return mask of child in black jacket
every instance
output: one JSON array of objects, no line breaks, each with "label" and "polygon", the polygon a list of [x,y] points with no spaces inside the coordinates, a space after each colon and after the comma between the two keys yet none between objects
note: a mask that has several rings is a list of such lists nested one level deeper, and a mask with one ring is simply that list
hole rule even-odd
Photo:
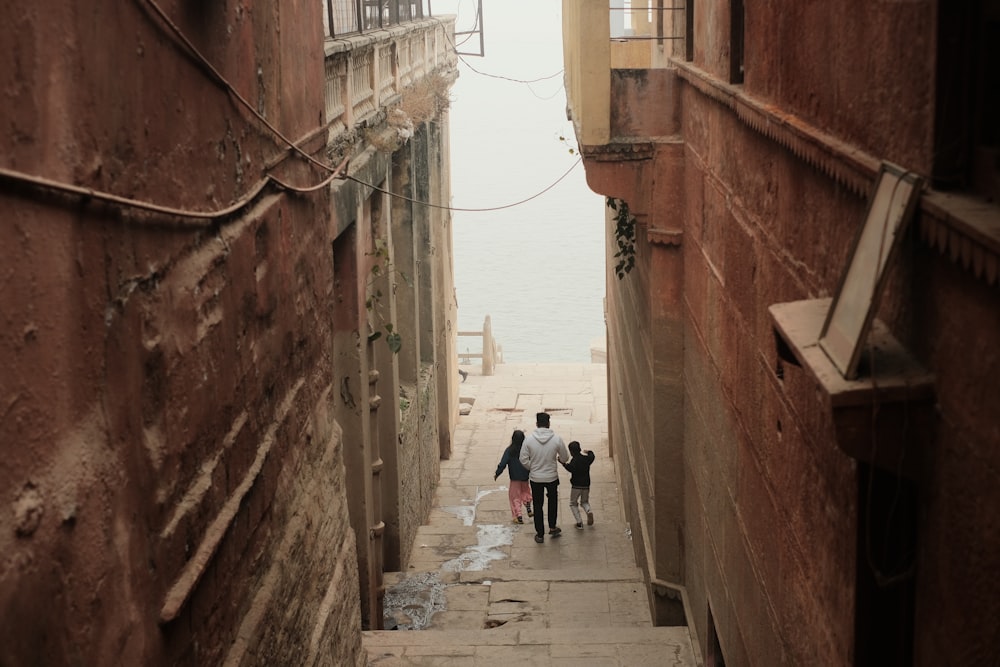
[{"label": "child in black jacket", "polygon": [[570,508],[576,520],[576,529],[583,529],[582,517],[579,510],[581,505],[587,516],[587,525],[593,525],[594,518],[591,506],[589,502],[590,478],[590,468],[595,459],[594,453],[589,450],[581,452],[581,445],[577,440],[569,443],[568,448],[572,458],[568,463],[563,464],[564,468],[570,472],[571,478]]}]

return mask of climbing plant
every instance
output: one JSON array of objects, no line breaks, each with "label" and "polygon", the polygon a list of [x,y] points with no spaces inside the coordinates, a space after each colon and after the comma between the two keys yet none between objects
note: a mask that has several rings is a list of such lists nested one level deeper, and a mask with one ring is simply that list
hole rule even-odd
[{"label": "climbing plant", "polygon": [[628,204],[624,200],[611,197],[606,197],[606,206],[614,211],[615,229],[615,234],[618,250],[614,256],[618,261],[615,267],[615,272],[620,281],[634,267],[635,259],[635,224],[636,220],[630,213]]},{"label": "climbing plant", "polygon": [[[375,289],[366,300],[366,309],[376,315],[384,330],[386,342],[391,352],[395,354],[401,350],[402,344],[402,336],[396,331],[392,322],[386,321],[382,313],[381,300],[384,295],[380,289]],[[375,250],[371,253],[376,259],[370,271],[369,287],[378,278],[385,274],[395,274],[408,285],[412,284],[408,276],[404,273],[393,268],[389,262],[389,254],[387,245],[383,239],[376,239],[375,244]],[[371,343],[382,337],[383,331],[375,330],[367,337]],[[395,294],[396,283],[390,276],[390,283]]]}]

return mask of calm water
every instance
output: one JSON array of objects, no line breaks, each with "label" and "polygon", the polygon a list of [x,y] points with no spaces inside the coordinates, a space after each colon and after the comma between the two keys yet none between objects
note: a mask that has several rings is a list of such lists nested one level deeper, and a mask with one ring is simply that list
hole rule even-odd
[{"label": "calm water", "polygon": [[[604,338],[603,306],[604,276],[603,198],[587,189],[583,164],[578,164],[561,183],[528,203],[492,212],[454,212],[455,274],[460,330],[479,330],[486,315],[490,315],[495,338],[503,347],[505,362],[589,362],[591,341]],[[560,4],[555,0],[484,1],[485,58],[465,56],[452,94],[451,131],[453,206],[463,208],[499,207],[531,197],[555,182],[578,161],[572,127],[566,119],[563,83]],[[474,4],[469,0],[451,4],[458,12],[457,31],[470,29],[474,20]],[[525,81],[560,74],[530,85],[482,76],[469,68]],[[477,351],[475,339],[459,338],[459,351]],[[459,36],[459,51],[478,50],[478,35],[463,46]],[[446,2],[434,0],[434,13],[454,12]]]}]

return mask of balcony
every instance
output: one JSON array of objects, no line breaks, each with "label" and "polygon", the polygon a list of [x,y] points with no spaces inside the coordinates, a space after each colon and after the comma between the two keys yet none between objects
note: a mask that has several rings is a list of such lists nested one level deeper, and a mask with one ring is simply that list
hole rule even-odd
[{"label": "balcony", "polygon": [[[441,19],[431,18],[416,19],[358,31],[334,38],[328,36],[325,43],[325,111],[330,141],[374,118],[380,110],[398,101],[405,88],[435,73],[456,71],[457,58],[452,47],[455,17],[450,16]],[[345,0],[336,3],[331,4],[356,6],[363,3]],[[364,6],[375,4],[365,0]]]},{"label": "balcony", "polygon": [[327,37],[338,38],[346,35],[362,33],[385,28],[402,23],[431,17],[430,0],[322,0],[324,7],[324,33]]},{"label": "balcony", "polygon": [[656,137],[670,136],[676,133],[676,113],[664,112],[664,107],[672,107],[674,78],[669,58],[684,55],[685,7],[662,0],[563,0],[564,63],[569,117],[573,121],[578,142],[584,158],[607,152],[603,147],[619,145],[617,152],[642,150],[640,145]]}]

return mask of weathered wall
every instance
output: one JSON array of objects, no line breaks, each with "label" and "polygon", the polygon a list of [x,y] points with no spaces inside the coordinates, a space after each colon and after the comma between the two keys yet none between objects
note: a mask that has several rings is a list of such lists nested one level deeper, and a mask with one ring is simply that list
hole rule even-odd
[{"label": "weathered wall", "polygon": [[[404,570],[417,528],[425,521],[439,471],[439,460],[449,452],[457,415],[455,336],[456,318],[453,295],[450,219],[446,212],[417,203],[448,201],[447,114],[441,114],[433,120],[419,124],[411,140],[391,150],[369,148],[352,159],[349,179],[332,186],[336,219],[353,221],[334,242],[336,298],[334,347],[338,392],[335,401],[338,419],[344,426],[348,475],[347,490],[353,532],[364,537],[357,545],[363,629],[382,628],[382,571]],[[390,334],[399,334],[402,346],[395,354],[387,344]],[[386,191],[403,195],[389,198]]]},{"label": "weathered wall", "polygon": [[419,385],[404,385],[408,399],[408,406],[402,410],[402,437],[398,449],[399,465],[401,469],[399,499],[401,556],[399,570],[406,571],[411,556],[417,530],[427,520],[432,504],[437,483],[440,478],[440,458],[437,443],[436,421],[432,417],[436,412],[437,398],[435,385],[430,381],[435,374],[428,368],[421,372]]},{"label": "weathered wall", "polygon": [[[689,584],[697,608],[711,602],[726,658],[771,665],[776,660],[838,664],[852,660],[855,559],[869,547],[856,538],[858,515],[855,463],[837,449],[827,412],[808,377],[790,368],[779,381],[766,306],[773,303],[834,293],[867,202],[750,129],[726,107],[689,89],[683,95],[684,135],[689,151],[686,202],[685,294],[691,312],[685,371],[689,403],[685,450],[715,452],[689,468],[688,524],[703,526],[702,557],[689,559]],[[937,377],[938,421],[918,489],[922,512],[918,527],[918,575],[916,580],[915,663],[928,665],[956,661],[954,637],[961,636],[958,662],[977,662],[997,650],[995,634],[986,629],[999,617],[988,565],[996,563],[997,455],[997,421],[981,408],[997,399],[993,377],[1000,359],[987,349],[998,343],[997,292],[921,245],[914,230],[909,237],[879,315]],[[933,3],[867,6],[847,12],[783,2],[747,11],[746,92],[864,151],[927,174],[931,168]],[[975,618],[960,600],[980,600]],[[699,65],[718,72],[708,55]],[[718,499],[722,479],[728,496]],[[722,2],[707,11],[724,13]],[[982,350],[972,362],[968,350]]]},{"label": "weathered wall", "polygon": [[[778,104],[783,111],[812,123],[851,145],[878,156],[892,156],[893,161],[925,174],[930,173],[933,141],[935,2],[926,1],[876,4],[855,2],[837,11],[828,6],[781,1],[751,8],[746,12],[745,89],[760,99]],[[728,12],[728,2],[712,1],[719,13]],[[719,31],[718,24],[708,30]]]},{"label": "weathered wall", "polygon": [[[608,372],[609,390],[615,398],[616,418],[610,428],[609,438],[613,444],[618,474],[627,516],[631,524],[637,559],[643,566],[648,562],[647,533],[655,523],[651,499],[654,489],[654,453],[651,446],[654,414],[653,377],[648,302],[644,289],[648,284],[648,261],[637,261],[627,280],[616,286],[609,283],[618,280],[613,272],[609,273],[607,312],[608,345],[619,352],[609,361]],[[614,212],[608,209],[606,244],[609,266],[613,267],[617,261],[612,255],[616,252]],[[648,257],[650,249],[645,233],[646,225],[642,220],[636,222],[636,252],[638,257]]]},{"label": "weathered wall", "polygon": [[[439,475],[443,441],[450,445],[453,429],[457,420],[457,399],[450,399],[457,360],[454,354],[441,357],[433,344],[435,339],[454,340],[456,314],[453,306],[451,240],[450,220],[447,214],[402,198],[392,198],[395,295],[398,319],[395,325],[404,338],[404,345],[396,357],[399,381],[397,397],[393,404],[399,413],[400,427],[395,446],[398,492],[387,507],[388,532],[395,531],[396,535],[393,551],[386,559],[386,570],[406,571],[417,529],[427,520]],[[414,137],[392,155],[392,191],[419,201],[447,201],[440,198],[450,182],[447,140],[447,113],[431,122],[420,125]],[[441,435],[442,414],[447,433]]]},{"label": "weathered wall", "polygon": [[853,463],[830,440],[822,402],[807,378],[789,371],[783,385],[775,379],[775,345],[766,305],[827,293],[835,287],[839,266],[829,255],[843,255],[863,214],[860,199],[830,186],[821,174],[782,157],[782,149],[764,140],[715,103],[688,90],[683,97],[687,151],[684,287],[687,328],[685,343],[685,449],[687,460],[686,524],[691,531],[687,573],[696,624],[704,626],[710,604],[726,659],[739,664],[848,664],[853,633],[854,495]]},{"label": "weathered wall", "polygon": [[[324,192],[296,198],[270,191],[230,217],[205,222],[150,215],[6,183],[0,190],[2,264],[0,362],[0,441],[5,511],[0,516],[0,627],[4,627],[0,664],[362,664],[355,540],[347,522],[341,435],[331,411],[336,388],[329,353],[332,288],[331,242],[338,230]],[[5,97],[0,154],[6,168],[180,208],[207,210],[225,207],[248,192],[285,147],[199,67],[146,3],[97,2],[68,8],[48,2],[0,9],[0,87]],[[161,3],[164,10],[235,88],[287,136],[300,140],[323,122],[323,75],[320,6],[307,3]],[[276,168],[285,180],[310,185],[320,177],[291,159]]]},{"label": "weathered wall", "polygon": [[[710,655],[716,638],[728,665],[875,664],[898,644],[916,665],[989,663],[1000,651],[997,567],[1000,495],[1000,434],[995,413],[1000,385],[993,380],[1000,368],[1000,298],[984,257],[995,252],[995,236],[962,238],[962,226],[942,229],[943,213],[925,201],[903,243],[878,315],[936,379],[936,406],[912,405],[911,421],[889,436],[917,460],[914,577],[897,567],[900,606],[888,608],[902,620],[902,634],[866,637],[860,624],[866,617],[872,566],[868,560],[905,520],[864,533],[867,503],[886,498],[903,516],[910,485],[886,470],[867,488],[868,468],[842,452],[835,437],[829,407],[807,372],[779,361],[768,305],[834,294],[861,224],[878,159],[894,162],[927,176],[933,166],[935,2],[854,4],[849,8],[791,2],[746,4],[745,85],[729,86],[729,1],[695,2],[694,62],[679,72],[680,83],[649,86],[633,73],[616,74],[611,118],[624,145],[585,149],[589,184],[596,192],[629,200],[654,243],[652,253],[640,243],[636,269],[623,280],[608,279],[610,431],[629,520],[651,523],[636,533],[638,556],[648,568],[669,542],[664,521],[683,525],[682,576],[704,654]],[[671,507],[657,489],[652,509],[649,480],[668,473],[659,466],[677,446],[683,449],[683,499]],[[678,440],[642,412],[661,414],[671,376],[683,381],[683,434]],[[649,145],[660,138],[642,128],[673,126],[654,112],[679,113],[684,163],[678,172],[675,156]],[[683,368],[667,363],[671,314],[683,322]],[[978,204],[985,217],[1000,220],[995,204]],[[931,428],[914,434],[918,420],[930,420]],[[682,187],[669,191],[663,183],[678,178]],[[681,236],[654,232],[680,227]],[[667,249],[679,241],[679,257]]]}]

